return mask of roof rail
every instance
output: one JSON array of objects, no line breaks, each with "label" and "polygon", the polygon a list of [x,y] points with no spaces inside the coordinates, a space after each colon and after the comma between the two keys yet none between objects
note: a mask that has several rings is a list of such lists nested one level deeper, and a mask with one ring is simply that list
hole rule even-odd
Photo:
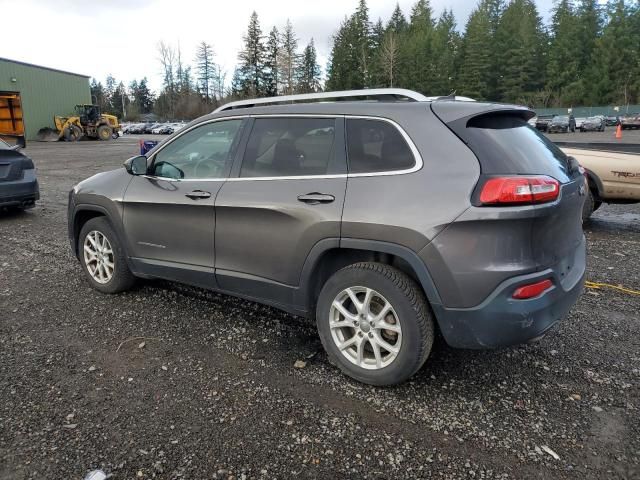
[{"label": "roof rail", "polygon": [[438,97],[427,97],[417,92],[405,89],[393,88],[378,88],[376,89],[348,90],[344,91],[323,92],[282,96],[241,100],[228,103],[217,108],[213,113],[240,108],[246,108],[261,105],[300,102],[327,99],[341,99],[353,97],[361,97],[376,98],[382,100],[392,100],[405,99],[409,101],[413,101],[426,102]]}]

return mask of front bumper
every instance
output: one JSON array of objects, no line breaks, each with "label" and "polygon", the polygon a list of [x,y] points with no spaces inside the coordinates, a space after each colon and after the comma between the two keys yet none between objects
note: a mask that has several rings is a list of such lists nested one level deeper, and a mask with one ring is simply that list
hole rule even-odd
[{"label": "front bumper", "polygon": [[[570,309],[577,301],[583,291],[586,271],[586,253],[584,241],[576,252],[571,270],[564,269],[567,274],[559,274],[551,268],[543,271],[511,278],[501,283],[491,295],[479,305],[471,308],[449,308],[439,305],[433,306],[442,334],[449,345],[456,348],[486,349],[526,343],[543,335],[568,313]],[[525,300],[517,300],[512,298],[513,291],[520,286],[540,281],[545,279],[552,279],[554,286],[538,297]]]},{"label": "front bumper", "polygon": [[35,206],[35,202],[40,198],[39,187],[36,177],[35,170],[25,170],[22,179],[5,182],[0,182],[0,207],[12,207],[16,206],[24,208],[30,208]]}]

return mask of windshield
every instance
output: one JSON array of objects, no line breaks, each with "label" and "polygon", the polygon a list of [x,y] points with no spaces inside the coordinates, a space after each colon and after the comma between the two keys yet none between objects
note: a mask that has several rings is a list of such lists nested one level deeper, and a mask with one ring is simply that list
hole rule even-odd
[{"label": "windshield", "polygon": [[555,117],[554,121],[561,122],[566,122],[570,119],[569,118],[568,116],[559,116]]}]

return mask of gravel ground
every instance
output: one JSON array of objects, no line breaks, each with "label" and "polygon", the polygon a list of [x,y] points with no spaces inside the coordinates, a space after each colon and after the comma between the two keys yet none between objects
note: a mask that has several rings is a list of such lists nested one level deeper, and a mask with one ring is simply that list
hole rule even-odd
[{"label": "gravel ground", "polygon": [[[26,151],[37,163],[43,196],[36,208],[25,213],[0,216],[0,479],[81,479],[90,469],[101,468],[115,479],[152,478],[182,479],[243,478],[555,478],[640,478],[640,297],[609,290],[588,290],[566,319],[540,343],[495,351],[462,351],[438,344],[424,368],[409,382],[396,388],[374,388],[351,381],[328,364],[312,324],[264,306],[166,282],[143,282],[135,291],[115,296],[103,295],[89,288],[68,245],[66,233],[66,199],[72,184],[97,172],[115,168],[136,150],[136,138],[125,137],[111,142],[31,143]],[[589,246],[588,279],[640,288],[640,206],[601,206],[586,229]],[[297,360],[307,361],[304,369],[293,368]]]}]

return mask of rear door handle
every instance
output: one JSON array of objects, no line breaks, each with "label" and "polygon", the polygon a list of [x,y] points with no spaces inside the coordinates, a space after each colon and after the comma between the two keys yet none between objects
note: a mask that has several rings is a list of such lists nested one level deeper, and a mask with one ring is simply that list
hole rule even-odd
[{"label": "rear door handle", "polygon": [[212,197],[210,192],[208,192],[200,190],[195,190],[191,192],[186,194],[185,196],[190,198],[193,199],[204,199]]},{"label": "rear door handle", "polygon": [[298,196],[297,199],[302,202],[313,205],[323,203],[330,203],[334,201],[335,197],[329,194],[324,194],[315,192],[302,195]]}]

